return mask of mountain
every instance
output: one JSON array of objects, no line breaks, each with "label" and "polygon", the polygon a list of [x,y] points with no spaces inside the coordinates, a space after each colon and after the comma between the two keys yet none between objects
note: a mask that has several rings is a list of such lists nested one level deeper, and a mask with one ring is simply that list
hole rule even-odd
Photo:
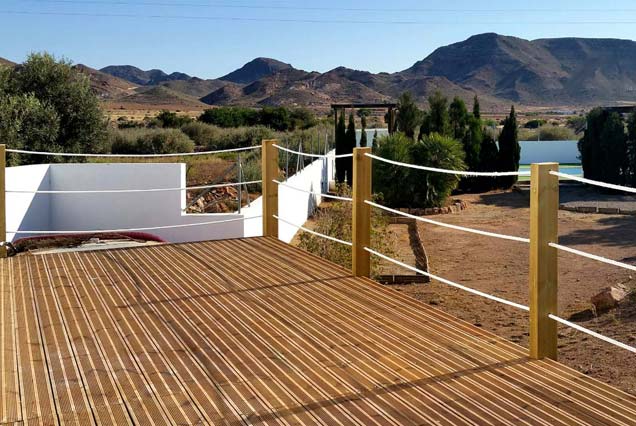
[{"label": "mountain", "polygon": [[185,80],[189,80],[191,77],[185,73],[175,72],[168,74],[161,70],[155,69],[145,71],[130,65],[114,65],[102,68],[100,71],[142,86],[150,86],[159,84],[166,81]]},{"label": "mountain", "polygon": [[109,99],[131,94],[134,93],[135,85],[130,82],[102,72],[81,64],[77,64],[73,68],[88,76],[93,92],[97,94],[99,97]]},{"label": "mountain", "polygon": [[519,103],[548,105],[583,104],[636,100],[636,43],[628,40],[571,38],[541,39],[532,41],[490,33],[473,36],[464,41],[439,48],[426,58],[399,74],[408,79],[424,76],[443,77],[460,86],[476,92]]},{"label": "mountain", "polygon": [[202,103],[196,98],[176,91],[164,86],[158,85],[159,86],[139,87],[134,93],[116,98],[114,103],[120,103],[140,106],[144,108],[152,108],[171,109],[175,108],[188,109],[200,109],[206,105]]},{"label": "mountain", "polygon": [[207,95],[220,88],[230,85],[234,85],[234,83],[229,82],[216,79],[209,79],[205,80],[195,77],[193,77],[187,80],[175,80],[162,82],[160,85],[175,91],[180,92],[193,97],[200,98]]},{"label": "mountain", "polygon": [[13,62],[8,60],[1,57],[0,58],[0,65],[8,66],[12,66],[17,65]]},{"label": "mountain", "polygon": [[269,76],[286,69],[291,69],[292,65],[273,59],[260,57],[249,62],[240,68],[218,79],[228,81],[235,83],[242,84],[249,84],[264,77]]}]

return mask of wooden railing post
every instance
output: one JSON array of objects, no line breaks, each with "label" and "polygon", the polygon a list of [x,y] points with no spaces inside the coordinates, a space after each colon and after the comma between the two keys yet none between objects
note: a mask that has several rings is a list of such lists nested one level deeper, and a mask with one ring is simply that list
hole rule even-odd
[{"label": "wooden railing post", "polygon": [[557,315],[558,268],[557,255],[557,250],[549,246],[549,243],[558,243],[558,235],[559,181],[557,176],[550,175],[549,171],[559,171],[558,163],[531,164],[530,228],[530,271],[529,275],[530,297],[530,327],[529,331],[530,343],[530,357],[536,359],[550,358],[557,360],[557,323],[548,317],[549,314]]},{"label": "wooden railing post", "polygon": [[371,207],[364,200],[371,200],[372,191],[371,172],[371,159],[364,154],[371,153],[371,147],[365,148],[355,148],[353,152],[353,181],[352,196],[353,200],[352,235],[352,271],[354,276],[370,276],[370,253],[363,247],[370,247],[371,215]]},{"label": "wooden railing post", "polygon": [[263,140],[262,145],[262,204],[263,211],[262,215],[263,231],[263,236],[269,236],[278,238],[278,220],[272,216],[278,215],[278,185],[272,181],[278,178],[279,153],[277,148],[273,146],[278,140]]},{"label": "wooden railing post", "polygon": [[[6,159],[6,148],[3,143],[0,147],[0,242],[7,242],[6,223]],[[7,247],[3,244],[0,248],[0,258],[7,258]]]}]

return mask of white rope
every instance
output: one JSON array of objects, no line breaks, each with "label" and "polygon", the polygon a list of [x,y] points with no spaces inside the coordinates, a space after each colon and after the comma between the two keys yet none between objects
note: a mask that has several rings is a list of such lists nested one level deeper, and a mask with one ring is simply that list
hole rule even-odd
[{"label": "white rope", "polygon": [[623,343],[616,340],[602,335],[589,329],[583,327],[577,324],[571,322],[552,314],[549,314],[548,317],[562,324],[572,328],[576,330],[587,334],[609,343],[631,352],[636,353],[636,348]]},{"label": "white rope", "polygon": [[507,305],[526,311],[529,311],[529,307],[524,305],[494,296],[462,285],[426,272],[394,259],[382,254],[367,247],[363,248],[370,253],[388,261],[420,274],[427,276],[435,280],[451,286],[482,297]]},{"label": "white rope", "polygon": [[247,185],[261,183],[261,179],[256,181],[251,181],[231,183],[185,187],[173,188],[134,189],[114,190],[116,189],[98,190],[36,190],[32,191],[26,190],[6,190],[7,193],[32,194],[79,194],[102,193],[128,193],[151,192],[159,192],[180,191],[219,188],[224,187]]},{"label": "white rope", "polygon": [[53,152],[33,151],[14,149],[6,149],[6,152],[21,154],[72,157],[92,157],[115,158],[151,158],[174,157],[191,156],[206,155],[251,150],[260,149],[261,145],[253,146],[227,149],[211,151],[207,151],[184,153],[158,154],[102,154],[80,153],[63,153]]},{"label": "white rope", "polygon": [[502,239],[526,243],[531,241],[527,238],[519,237],[479,230],[445,223],[417,216],[386,207],[365,199],[365,203],[377,208],[399,215],[417,220],[423,222],[448,228],[480,235]]},{"label": "white rope", "polygon": [[584,257],[588,258],[604,263],[624,268],[629,270],[636,271],[636,266],[621,262],[620,262],[600,256],[592,254],[555,243],[549,243],[549,246],[554,248]]},{"label": "white rope", "polygon": [[352,198],[339,196],[329,195],[331,194],[318,193],[300,188],[292,186],[286,183],[278,181],[279,180],[273,180],[273,182],[277,184],[297,191],[310,194],[313,195],[317,195],[321,197],[329,198],[338,200],[347,201],[352,201]]},{"label": "white rope", "polygon": [[588,184],[606,188],[621,191],[632,193],[636,193],[636,188],[623,186],[619,185],[606,183],[564,173],[554,171],[550,171],[549,173],[560,178],[572,180]]},{"label": "white rope", "polygon": [[294,227],[302,230],[311,234],[336,242],[349,246],[352,246],[353,243],[342,240],[311,230],[307,228],[290,222],[277,216],[278,215],[272,215],[273,217],[282,222]]},{"label": "white rope", "polygon": [[353,156],[352,152],[351,154],[342,154],[336,155],[324,154],[322,155],[318,154],[314,154],[304,153],[299,151],[295,151],[284,147],[282,147],[276,144],[272,144],[272,146],[276,147],[277,149],[301,156],[316,158],[346,158],[351,157]]},{"label": "white rope", "polygon": [[81,234],[104,233],[119,233],[131,231],[144,231],[165,229],[178,228],[182,228],[196,226],[210,225],[234,222],[263,217],[259,215],[259,216],[246,217],[217,221],[202,222],[189,224],[185,224],[161,226],[152,227],[134,228],[120,229],[98,230],[80,231],[82,230],[56,231],[35,231],[33,230],[29,231],[25,230],[13,231],[5,231],[9,234]]},{"label": "white rope", "polygon": [[365,153],[366,156],[376,160],[391,164],[415,169],[448,174],[466,176],[488,176],[492,177],[513,176],[530,176],[530,172],[521,172],[517,171],[503,172],[486,172],[464,171],[444,169],[404,163],[388,159],[371,154]]}]

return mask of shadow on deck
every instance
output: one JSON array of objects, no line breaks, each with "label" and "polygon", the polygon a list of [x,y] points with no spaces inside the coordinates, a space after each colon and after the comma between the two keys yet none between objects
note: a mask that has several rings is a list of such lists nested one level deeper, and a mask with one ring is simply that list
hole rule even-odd
[{"label": "shadow on deck", "polygon": [[635,424],[636,398],[552,361],[529,360],[525,349],[367,279],[354,278],[343,269],[271,238],[255,238],[116,250],[17,257],[0,261],[2,330],[0,424],[430,424]]}]

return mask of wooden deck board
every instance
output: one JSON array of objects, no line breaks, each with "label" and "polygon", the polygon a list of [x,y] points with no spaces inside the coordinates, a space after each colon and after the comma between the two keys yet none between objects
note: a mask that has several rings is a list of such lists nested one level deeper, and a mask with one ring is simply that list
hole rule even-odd
[{"label": "wooden deck board", "polygon": [[354,278],[344,269],[271,238],[255,238],[118,250],[25,256],[0,261],[1,373],[0,424],[347,424],[478,424],[547,424],[636,425],[636,398],[552,361],[531,361],[523,348],[367,279]]}]

